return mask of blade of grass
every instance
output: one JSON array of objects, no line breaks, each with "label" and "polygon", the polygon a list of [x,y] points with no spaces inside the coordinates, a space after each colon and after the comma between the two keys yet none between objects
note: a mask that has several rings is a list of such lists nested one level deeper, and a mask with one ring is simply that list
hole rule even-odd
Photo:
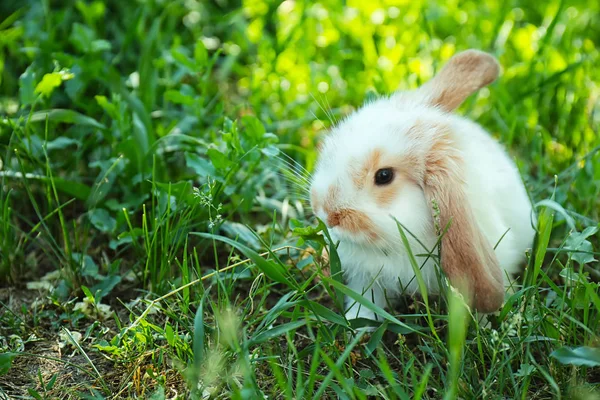
[{"label": "blade of grass", "polygon": [[271,279],[276,282],[281,283],[290,288],[297,289],[299,285],[294,281],[292,281],[287,270],[278,263],[268,261],[259,256],[260,255],[250,248],[229,238],[218,235],[207,233],[192,232],[191,234],[204,238],[220,241],[229,245],[241,251],[245,256],[253,261],[262,272]]},{"label": "blade of grass", "polygon": [[441,342],[434,324],[429,305],[428,290],[424,280],[419,266],[415,258],[411,248],[410,244],[406,235],[404,231],[404,227],[396,220],[397,227],[399,232],[406,252],[408,256],[419,287],[420,292],[424,303],[426,308],[427,316],[428,323],[431,331],[437,340]]},{"label": "blade of grass", "polygon": [[468,309],[462,297],[454,290],[450,290],[449,297],[449,315],[448,338],[447,347],[449,355],[449,378],[446,382],[447,391],[444,397],[445,400],[452,400],[458,397],[459,380],[461,376],[462,368],[462,362],[469,319],[469,314]]},{"label": "blade of grass", "polygon": [[[357,334],[352,341],[346,348],[335,364],[329,364],[330,371],[322,381],[318,391],[313,397],[313,400],[321,399],[325,391],[328,387],[330,383],[333,379],[335,375],[341,375],[339,372],[346,360],[350,355],[353,349],[357,346],[365,332],[363,331]],[[321,349],[320,353],[322,358],[328,356]]]},{"label": "blade of grass", "polygon": [[204,304],[208,291],[205,291],[199,303],[198,308],[195,315],[194,322],[193,346],[194,364],[196,371],[199,371],[205,358],[205,341],[204,318],[203,312],[204,308]]},{"label": "blade of grass", "polygon": [[405,329],[409,332],[416,333],[423,336],[427,336],[422,332],[400,321],[387,312],[383,309],[367,299],[363,296],[355,292],[337,281],[330,278],[324,278],[325,282],[333,286],[338,289],[344,294],[351,298],[360,304],[365,307],[392,323],[401,327]]}]

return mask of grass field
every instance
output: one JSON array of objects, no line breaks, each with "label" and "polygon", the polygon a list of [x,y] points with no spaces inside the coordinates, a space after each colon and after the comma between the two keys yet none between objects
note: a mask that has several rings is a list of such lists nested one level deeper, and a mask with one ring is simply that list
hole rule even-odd
[{"label": "grass field", "polygon": [[[600,239],[600,2],[588,0],[366,1],[150,0],[145,1],[3,0],[0,5],[0,398],[180,398],[501,399],[600,399]],[[500,80],[469,99],[457,112],[479,122],[505,145],[517,163],[539,216],[538,235],[519,285],[500,313],[481,325],[452,294],[438,298],[409,298],[385,312],[359,296],[359,302],[377,312],[384,321],[373,333],[356,332],[340,309],[340,299],[348,291],[338,274],[339,261],[322,256],[324,241],[302,192],[303,168],[313,170],[318,142],[332,124],[371,97],[421,85],[455,52],[474,47],[496,55],[504,68]]]}]

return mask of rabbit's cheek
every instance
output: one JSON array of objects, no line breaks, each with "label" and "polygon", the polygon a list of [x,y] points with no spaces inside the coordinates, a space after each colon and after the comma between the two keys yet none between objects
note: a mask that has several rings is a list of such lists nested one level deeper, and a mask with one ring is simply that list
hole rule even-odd
[{"label": "rabbit's cheek", "polygon": [[400,189],[401,182],[394,182],[388,186],[382,187],[377,187],[373,188],[373,196],[376,204],[378,208],[385,209],[393,205],[396,198]]},{"label": "rabbit's cheek", "polygon": [[352,210],[352,212],[347,215],[341,220],[340,225],[341,230],[345,231],[349,235],[359,241],[368,240],[372,241],[378,237],[376,227],[372,220],[364,213],[360,211]]}]

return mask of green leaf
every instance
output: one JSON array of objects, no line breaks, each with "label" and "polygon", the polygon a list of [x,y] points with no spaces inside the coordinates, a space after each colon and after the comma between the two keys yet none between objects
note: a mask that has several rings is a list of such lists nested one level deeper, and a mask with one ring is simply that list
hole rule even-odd
[{"label": "green leaf", "polygon": [[200,301],[198,308],[195,315],[194,322],[193,349],[194,361],[194,365],[197,369],[201,367],[203,362],[205,353],[205,349],[204,345],[205,337],[203,317],[203,307],[207,292],[206,291]]},{"label": "green leaf", "polygon": [[552,352],[551,356],[557,359],[560,363],[564,364],[580,366],[595,367],[600,366],[600,348],[589,347],[587,346],[583,346],[575,348],[563,347]]},{"label": "green leaf", "polygon": [[88,300],[93,304],[95,304],[95,298],[94,296],[87,286],[83,285],[82,284],[81,288]]},{"label": "green leaf", "polygon": [[0,353],[0,376],[4,375],[9,371],[12,366],[12,361],[20,354],[16,353],[7,352],[5,353]]},{"label": "green leaf", "polygon": [[247,115],[242,118],[242,122],[246,130],[247,135],[251,137],[256,140],[261,139],[266,132],[263,124],[255,116]]},{"label": "green leaf", "polygon": [[35,92],[36,84],[35,86],[36,75],[33,66],[29,66],[25,71],[19,78],[19,98],[22,105],[29,105],[33,104],[36,98]]},{"label": "green leaf", "polygon": [[322,231],[317,227],[310,226],[305,226],[296,219],[291,218],[288,224],[294,235],[299,237],[299,245],[303,245],[307,241],[311,241],[315,242],[322,247],[328,246],[325,240],[325,236],[321,234]]},{"label": "green leaf", "polygon": [[69,39],[72,44],[81,52],[86,53],[90,52],[92,49],[92,43],[95,38],[95,34],[92,29],[80,23],[74,23],[72,26],[72,30]]},{"label": "green leaf", "polygon": [[235,248],[244,254],[248,258],[253,261],[262,272],[273,281],[284,284],[290,288],[297,288],[297,284],[289,280],[287,276],[289,272],[280,264],[263,258],[257,253],[248,247],[229,238],[217,235],[206,233],[192,232],[191,234],[205,238],[223,242]]},{"label": "green leaf", "polygon": [[77,0],[75,4],[76,8],[80,11],[88,25],[93,26],[95,22],[99,20],[103,20],[105,15],[106,9],[106,5],[101,2],[95,1],[88,4],[83,0]]},{"label": "green leaf", "polygon": [[51,180],[48,176],[33,174],[27,174],[15,173],[11,171],[0,171],[0,177],[4,177],[12,179],[17,179],[38,180],[47,183],[53,182],[58,191],[65,193],[83,201],[87,200],[88,196],[90,195],[91,189],[84,184],[77,182],[60,178],[54,177]]},{"label": "green leaf", "polygon": [[118,235],[117,239],[122,239],[127,238],[136,239],[141,237],[145,234],[144,233],[143,229],[139,228],[135,228],[130,231],[127,231],[122,233]]},{"label": "green leaf", "polygon": [[213,177],[215,176],[215,169],[213,165],[207,160],[203,158],[196,154],[187,152],[185,154],[186,165],[194,171],[200,178]]},{"label": "green leaf", "polygon": [[165,328],[165,337],[167,341],[167,342],[172,348],[175,344],[175,337],[173,329],[171,325],[169,324],[167,324]]},{"label": "green leaf", "polygon": [[596,308],[596,310],[600,312],[600,296],[597,294],[600,293],[600,284],[596,283],[590,283],[586,282],[585,284],[586,290],[586,295],[589,300],[593,303]]},{"label": "green leaf", "polygon": [[175,90],[169,90],[165,92],[164,97],[165,95],[165,100],[171,102],[175,104],[181,104],[190,106],[194,105],[195,101],[193,97],[185,95],[179,91]]},{"label": "green leaf", "polygon": [[74,197],[80,200],[85,201],[87,200],[91,192],[91,190],[87,185],[77,182],[66,180],[59,178],[53,178],[54,183],[57,189],[62,192]]},{"label": "green leaf", "polygon": [[123,157],[113,158],[90,162],[89,165],[92,168],[99,168],[100,170],[95,180],[93,187],[93,191],[88,199],[88,208],[94,208],[102,201],[103,201],[108,194],[115,183],[119,174],[125,169],[125,163]]},{"label": "green leaf", "polygon": [[99,277],[99,272],[98,267],[92,258],[88,255],[83,255],[80,253],[72,253],[72,258],[76,263],[80,265],[81,271],[82,276],[86,276],[90,277],[95,278]]},{"label": "green leaf", "polygon": [[448,334],[447,347],[449,355],[449,372],[446,384],[446,394],[444,398],[449,400],[454,399],[458,396],[460,380],[460,376],[462,368],[464,351],[468,325],[470,321],[468,308],[464,301],[463,297],[453,290],[450,290],[448,294],[449,305],[448,318]]},{"label": "green leaf", "polygon": [[32,122],[45,122],[47,119],[52,122],[72,123],[77,125],[90,126],[94,127],[98,129],[105,130],[106,126],[100,123],[94,119],[72,110],[62,109],[52,109],[50,110],[39,111],[32,114],[30,120]]},{"label": "green leaf", "polygon": [[146,129],[148,128],[138,114],[134,114],[133,118],[133,122],[132,137],[135,141],[134,143],[137,156],[140,163],[142,163],[148,152],[150,148],[151,144],[150,132]]},{"label": "green leaf", "polygon": [[89,210],[88,217],[93,226],[97,229],[102,232],[107,233],[113,232],[116,228],[116,220],[112,217],[110,215],[107,210],[100,208]]},{"label": "green leaf", "polygon": [[535,207],[542,207],[549,208],[557,212],[563,216],[569,228],[575,230],[575,222],[573,219],[566,211],[562,206],[555,201],[551,199],[545,199],[536,203]]},{"label": "green leaf", "polygon": [[103,108],[108,114],[112,119],[117,120],[119,119],[117,107],[112,103],[111,102],[110,103],[106,97],[107,96],[97,95],[96,94],[95,99],[99,106]]},{"label": "green leaf", "polygon": [[48,142],[46,146],[48,150],[52,151],[55,150],[63,150],[69,147],[74,146],[78,148],[80,147],[81,143],[79,140],[61,136],[52,141]]},{"label": "green leaf", "polygon": [[90,51],[94,53],[98,52],[107,51],[111,49],[111,43],[105,40],[101,39],[92,41],[90,48]]},{"label": "green leaf", "polygon": [[49,73],[44,75],[41,81],[36,85],[35,92],[40,94],[43,96],[49,97],[53,92],[56,88],[60,86],[62,82],[62,75],[58,72]]},{"label": "green leaf", "polygon": [[595,262],[597,261],[592,254],[594,250],[591,242],[585,240],[579,247],[577,250],[579,250],[578,252],[574,252],[570,257],[579,264],[582,265]]},{"label": "green leaf", "polygon": [[267,341],[286,333],[286,332],[294,330],[307,324],[307,320],[303,319],[279,325],[273,328],[266,331],[260,333],[254,337],[249,340],[250,345],[256,345]]},{"label": "green leaf", "polygon": [[194,71],[197,69],[195,63],[193,62],[184,54],[175,49],[172,49],[171,52],[172,57],[181,65],[187,67],[189,70]]},{"label": "green leaf", "polygon": [[194,56],[196,64],[200,67],[201,67],[205,66],[208,60],[208,54],[205,46],[202,40],[198,39],[196,43],[194,50]]},{"label": "green leaf", "polygon": [[388,323],[389,322],[385,321],[371,334],[371,337],[365,348],[367,355],[371,356],[377,348],[383,337],[383,335],[387,329]]},{"label": "green leaf", "polygon": [[261,243],[257,239],[251,229],[247,226],[240,223],[236,222],[225,221],[221,226],[221,228],[229,237],[233,237],[247,245],[255,250],[259,250],[261,247]]},{"label": "green leaf", "polygon": [[165,194],[169,193],[176,198],[178,202],[183,202],[189,205],[197,204],[198,201],[194,195],[193,191],[193,187],[191,183],[186,181],[182,181],[174,183],[155,183],[156,187]]},{"label": "green leaf", "polygon": [[567,239],[565,244],[565,248],[572,249],[576,250],[585,242],[587,238],[597,233],[598,231],[598,227],[594,226],[592,227],[588,227],[582,232],[572,232]]},{"label": "green leaf", "polygon": [[528,267],[526,271],[526,280],[527,284],[533,286],[537,285],[537,279],[546,254],[552,230],[554,217],[554,211],[555,207],[544,207],[539,215],[538,222],[538,232],[536,236],[535,251],[534,258],[533,269]]},{"label": "green leaf", "polygon": [[231,166],[230,160],[222,153],[218,150],[213,148],[206,151],[212,163],[216,170],[220,170],[224,172],[227,169]]},{"label": "green leaf", "polygon": [[532,365],[527,363],[523,363],[515,374],[515,376],[520,377],[526,377],[530,375],[535,371],[535,367]]},{"label": "green leaf", "polygon": [[148,400],[165,400],[166,398],[165,392],[165,388],[161,385],[148,397]]},{"label": "green leaf", "polygon": [[101,282],[95,285],[91,288],[91,292],[96,294],[99,301],[111,292],[115,288],[117,284],[121,282],[121,277],[117,275],[111,275],[101,280]]},{"label": "green leaf", "polygon": [[[143,124],[144,128],[143,130],[147,136],[146,140],[147,144],[154,144],[154,134],[152,120],[150,114],[146,109],[142,101],[133,94],[126,90],[124,87],[119,86],[113,89],[119,92],[120,94],[125,100],[134,113],[135,116],[138,121],[134,120],[134,122]],[[139,142],[143,144],[143,140],[140,138],[136,138]],[[146,155],[147,148],[142,150]]]},{"label": "green leaf", "polygon": [[587,238],[591,236],[596,234],[599,230],[599,227],[597,226],[589,226],[591,227],[586,227],[581,234],[581,235],[583,238]]},{"label": "green leaf", "polygon": [[[81,100],[83,93],[86,88],[88,83],[87,78],[83,73],[83,68],[76,64],[72,66],[72,78],[67,81],[65,85],[65,92],[73,102],[78,102]],[[65,80],[65,76],[63,76],[63,80]]]},{"label": "green leaf", "polygon": [[48,391],[52,390],[56,382],[57,378],[59,375],[59,373],[55,373],[46,385],[45,389]]},{"label": "green leaf", "polygon": [[37,400],[41,400],[43,399],[41,395],[35,390],[31,388],[28,388],[27,390],[30,396],[31,396]]},{"label": "green leaf", "polygon": [[581,265],[597,261],[592,254],[594,250],[591,242],[586,239],[598,232],[598,227],[594,226],[592,227],[588,227],[582,232],[572,232],[567,239],[565,244],[564,249],[573,251],[571,254],[571,258],[579,264]]}]

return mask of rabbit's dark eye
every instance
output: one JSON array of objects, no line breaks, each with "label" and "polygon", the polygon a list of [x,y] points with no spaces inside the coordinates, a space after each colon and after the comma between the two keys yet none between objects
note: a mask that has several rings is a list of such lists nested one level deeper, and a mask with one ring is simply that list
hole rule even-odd
[{"label": "rabbit's dark eye", "polygon": [[394,177],[394,173],[393,169],[389,168],[384,168],[378,170],[375,175],[375,184],[378,185],[385,185],[391,183]]}]

